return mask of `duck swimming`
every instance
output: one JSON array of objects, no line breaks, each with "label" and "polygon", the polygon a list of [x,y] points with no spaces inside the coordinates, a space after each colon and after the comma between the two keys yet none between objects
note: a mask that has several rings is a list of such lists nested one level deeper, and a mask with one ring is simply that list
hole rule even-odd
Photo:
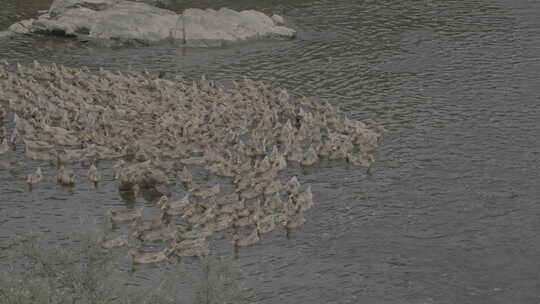
[{"label": "duck swimming", "polygon": [[7,116],[7,112],[4,107],[0,104],[0,121],[4,120],[6,117]]},{"label": "duck swimming", "polygon": [[73,170],[65,168],[63,165],[58,169],[57,174],[57,182],[62,185],[69,186],[71,186],[75,184],[75,176]]},{"label": "duck swimming", "polygon": [[0,154],[1,154],[5,153],[9,151],[9,147],[8,142],[6,137],[5,136],[0,144]]},{"label": "duck swimming", "polygon": [[120,236],[112,239],[108,239],[104,236],[102,239],[101,247],[105,249],[109,249],[121,247],[125,246],[128,244],[128,240],[126,236],[124,234]]},{"label": "duck swimming", "polygon": [[87,175],[89,180],[95,184],[97,184],[100,180],[101,182],[102,177],[97,168],[94,164],[92,164],[89,169]]},{"label": "duck swimming", "polygon": [[215,185],[208,189],[204,189],[197,187],[192,188],[191,190],[194,196],[199,198],[203,200],[207,200],[207,199],[216,195],[220,192],[220,185],[219,183]]},{"label": "duck swimming", "polygon": [[38,183],[42,181],[43,177],[42,172],[40,167],[38,167],[34,173],[27,175],[26,181],[27,183],[30,187],[33,185]]},{"label": "duck swimming", "polygon": [[121,223],[132,222],[141,218],[142,218],[142,213],[143,207],[132,211],[122,211],[124,212],[113,210],[109,210],[108,212],[110,219],[113,223]]},{"label": "duck swimming", "polygon": [[300,185],[296,176],[294,176],[287,182],[286,187],[287,193],[290,195],[296,195],[299,193]]},{"label": "duck swimming", "polygon": [[252,246],[257,243],[260,239],[260,232],[258,227],[256,227],[248,236],[242,237],[236,234],[233,237],[233,245],[236,247],[247,247]]},{"label": "duck swimming", "polygon": [[131,249],[127,252],[132,256],[134,264],[154,264],[164,262],[175,252],[176,248],[174,245],[170,248],[166,248],[161,251],[157,252],[148,252],[142,253],[134,249]]},{"label": "duck swimming", "polygon": [[[318,162],[320,156],[346,160],[355,165],[370,166],[382,131],[376,124],[351,120],[328,102],[321,103],[305,98],[298,100],[284,90],[247,79],[231,88],[203,79],[190,84],[166,79],[158,79],[147,73],[133,71],[122,73],[37,64],[31,67],[18,66],[13,70],[0,65],[0,90],[9,102],[0,106],[0,119],[14,119],[11,139],[6,142],[6,130],[0,126],[0,152],[5,153],[24,141],[26,158],[42,161],[56,161],[60,164],[91,164],[86,177],[95,184],[104,180],[96,165],[101,160],[121,159],[113,166],[114,178],[119,180],[119,189],[170,187],[169,179],[177,175],[183,184],[184,199],[172,201],[167,197],[158,200],[156,207],[162,208],[157,218],[144,222],[139,215],[116,211],[111,214],[111,221],[121,223],[137,222],[130,228],[139,234],[162,228],[164,223],[176,216],[183,217],[174,220],[192,222],[190,230],[178,232],[177,238],[210,235],[215,231],[226,231],[229,226],[257,226],[250,235],[252,239],[272,230],[276,221],[283,222],[288,228],[297,227],[305,221],[304,213],[314,205],[310,186],[302,192],[298,177],[294,176],[283,186],[280,174],[289,166],[288,159],[309,167]],[[58,184],[75,185],[74,171],[61,165],[57,173]],[[206,173],[215,185],[204,189],[194,185],[194,174],[198,177]],[[264,204],[255,210],[251,208],[255,198],[262,198]],[[290,199],[284,203],[281,198],[283,188]],[[178,255],[196,254],[185,248]],[[250,243],[248,236],[236,245]],[[197,246],[204,254],[206,246]]]}]

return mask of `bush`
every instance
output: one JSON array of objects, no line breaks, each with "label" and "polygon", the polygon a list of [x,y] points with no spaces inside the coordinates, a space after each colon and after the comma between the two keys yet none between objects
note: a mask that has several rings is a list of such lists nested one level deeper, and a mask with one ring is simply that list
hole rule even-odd
[{"label": "bush", "polygon": [[[80,303],[84,304],[113,303],[112,298],[113,287],[110,281],[112,270],[112,262],[111,253],[100,248],[95,241],[87,237],[82,239],[79,250],[68,250],[58,246],[48,250],[41,249],[38,235],[29,235],[16,241],[11,252],[11,260],[14,261],[12,268],[2,275],[2,281],[0,287],[0,304],[53,303]],[[21,269],[27,270],[22,273]]]},{"label": "bush", "polygon": [[153,286],[142,289],[138,286],[136,291],[128,292],[129,273],[121,270],[119,265],[115,263],[118,257],[126,257],[125,250],[118,249],[119,255],[115,256],[112,251],[102,249],[97,239],[87,236],[82,236],[77,249],[67,249],[59,245],[46,250],[40,244],[41,236],[31,234],[16,240],[9,248],[9,269],[0,272],[0,304],[64,304],[68,303],[87,304],[115,304],[148,303],[156,304],[175,303],[187,303],[185,289],[178,288],[187,277],[194,292],[193,304],[207,304],[244,303],[247,299],[242,296],[239,283],[240,273],[236,271],[232,259],[222,257],[209,257],[197,262],[198,274],[191,279],[181,263],[173,267],[165,267],[161,264],[157,270],[161,271],[162,280],[157,287]]}]

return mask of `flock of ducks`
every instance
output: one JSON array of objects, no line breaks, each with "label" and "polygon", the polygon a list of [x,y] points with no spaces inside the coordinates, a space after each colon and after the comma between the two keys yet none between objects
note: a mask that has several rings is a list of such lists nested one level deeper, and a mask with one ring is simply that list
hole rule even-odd
[{"label": "flock of ducks", "polygon": [[[383,128],[372,121],[362,122],[348,119],[335,107],[328,103],[315,103],[305,98],[293,100],[285,90],[247,79],[229,88],[204,78],[189,84],[155,77],[147,72],[116,72],[40,64],[36,61],[31,68],[2,61],[0,67],[0,155],[23,146],[26,158],[50,164],[56,171],[57,182],[62,185],[75,185],[76,179],[72,166],[79,164],[89,167],[86,178],[96,185],[104,179],[97,166],[100,161],[113,160],[112,175],[121,191],[130,191],[136,188],[174,187],[178,184],[182,199],[173,200],[171,195],[163,195],[153,203],[160,213],[158,218],[145,219],[142,209],[109,211],[110,220],[116,224],[125,224],[130,234],[103,240],[102,247],[107,248],[130,246],[132,238],[143,243],[161,242],[166,245],[161,252],[142,252],[136,248],[129,249],[135,263],[157,263],[174,256],[182,257],[208,255],[209,241],[216,233],[231,232],[234,248],[255,245],[262,236],[281,226],[288,232],[306,222],[305,212],[313,206],[312,186],[302,187],[296,176],[287,179],[282,172],[291,165],[312,166],[321,158],[342,159],[352,164],[370,168]],[[28,175],[26,181],[30,187],[43,181],[43,170],[39,167]],[[215,177],[220,181],[210,185],[201,181],[201,171],[207,178]],[[12,117],[13,124],[3,124]]]}]

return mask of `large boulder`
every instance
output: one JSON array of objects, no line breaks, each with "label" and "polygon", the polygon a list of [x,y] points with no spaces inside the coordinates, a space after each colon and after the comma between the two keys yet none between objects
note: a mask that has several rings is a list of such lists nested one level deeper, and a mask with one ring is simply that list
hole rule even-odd
[{"label": "large boulder", "polygon": [[263,13],[251,10],[239,12],[227,8],[223,8],[218,11],[210,9],[205,10],[197,9],[188,9],[182,14],[184,28],[185,39],[194,43],[202,43],[216,41],[232,41],[245,40],[251,38],[286,37],[292,37],[296,34],[294,30],[280,26],[276,26],[273,20]]},{"label": "large boulder", "polygon": [[147,4],[161,8],[169,8],[171,5],[171,1],[169,0],[132,0],[132,1],[145,3]]},{"label": "large boulder", "polygon": [[69,10],[73,9],[82,8],[87,8],[94,11],[98,11],[105,10],[111,8],[123,0],[55,0],[50,7],[49,12],[50,17],[56,17],[60,16]]},{"label": "large boulder", "polygon": [[35,19],[26,19],[28,20],[23,20],[19,22],[12,24],[8,29],[8,31],[19,34],[30,34],[34,20]]},{"label": "large boulder", "polygon": [[[140,2],[120,0],[55,0],[47,13],[37,19],[24,20],[11,26],[9,30],[16,33],[27,34],[35,33],[39,34],[60,35],[85,39],[90,39],[127,42],[141,42],[146,44],[169,40],[179,40],[186,44],[196,46],[213,46],[231,42],[255,38],[291,38],[295,36],[295,30],[279,25],[276,18],[272,18],[260,12],[249,10],[240,12],[224,8],[217,10],[188,9],[180,14]],[[162,2],[166,0],[139,0],[146,2]]]}]

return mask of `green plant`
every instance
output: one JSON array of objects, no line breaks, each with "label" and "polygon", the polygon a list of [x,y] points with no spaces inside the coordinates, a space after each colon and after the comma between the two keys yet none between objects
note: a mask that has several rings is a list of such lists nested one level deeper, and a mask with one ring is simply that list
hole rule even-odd
[{"label": "green plant", "polygon": [[112,297],[113,287],[111,283],[112,262],[111,253],[100,248],[94,240],[89,237],[83,237],[79,243],[80,247],[76,250],[68,250],[58,246],[45,251],[39,244],[40,236],[33,234],[18,239],[12,247],[11,258],[14,266],[1,275],[3,279],[0,286],[0,304],[47,303],[72,303],[91,304],[112,303]]},{"label": "green plant", "polygon": [[[121,257],[126,255],[123,251],[111,251],[102,249],[97,238],[89,235],[77,236],[77,247],[68,249],[59,245],[45,249],[40,243],[44,236],[36,234],[29,234],[16,240],[9,247],[8,268],[0,271],[0,304],[131,304],[135,303],[154,304],[165,304],[188,303],[190,289],[194,290],[193,304],[221,304],[232,303],[237,304],[246,302],[239,283],[241,276],[232,258],[210,256],[200,261],[194,261],[195,271],[187,271],[182,263],[158,266],[160,280],[158,284],[130,291],[127,285],[130,275],[114,263],[119,259],[112,252],[118,252]],[[185,283],[187,288],[177,288]]]}]

